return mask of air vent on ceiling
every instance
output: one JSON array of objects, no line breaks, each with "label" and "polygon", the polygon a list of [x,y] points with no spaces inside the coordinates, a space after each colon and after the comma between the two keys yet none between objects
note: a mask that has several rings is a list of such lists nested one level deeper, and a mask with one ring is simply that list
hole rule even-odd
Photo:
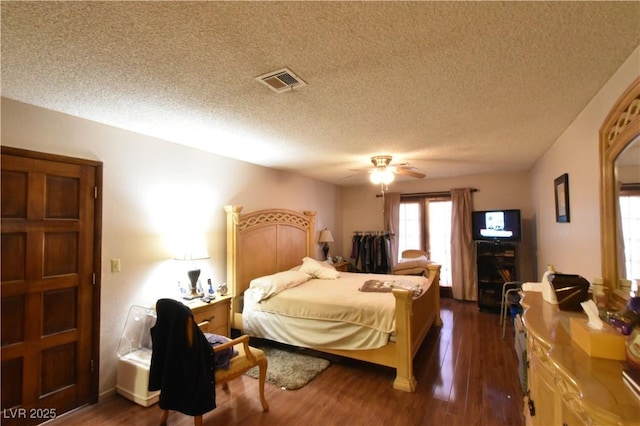
[{"label": "air vent on ceiling", "polygon": [[291,90],[302,87],[308,84],[286,67],[279,70],[270,72],[257,77],[256,80],[266,85],[274,91],[278,93]]}]

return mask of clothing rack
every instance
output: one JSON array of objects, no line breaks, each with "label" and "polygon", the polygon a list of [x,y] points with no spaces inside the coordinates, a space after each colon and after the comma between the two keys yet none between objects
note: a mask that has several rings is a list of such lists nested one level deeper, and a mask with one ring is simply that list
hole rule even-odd
[{"label": "clothing rack", "polygon": [[357,271],[369,273],[380,273],[387,274],[391,272],[391,239],[394,235],[388,231],[353,231],[351,258],[354,259],[354,265]]},{"label": "clothing rack", "polygon": [[355,235],[367,235],[384,236],[382,235],[390,236],[394,236],[394,234],[389,232],[390,231],[353,231],[354,236]]}]

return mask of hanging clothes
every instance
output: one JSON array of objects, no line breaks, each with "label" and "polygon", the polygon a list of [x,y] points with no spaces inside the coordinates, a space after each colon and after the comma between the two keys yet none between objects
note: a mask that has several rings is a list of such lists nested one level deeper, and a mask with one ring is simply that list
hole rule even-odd
[{"label": "hanging clothes", "polygon": [[354,265],[357,271],[367,273],[377,273],[384,274],[391,273],[391,234],[387,232],[375,232],[361,233],[357,230],[352,239],[352,247],[351,258],[355,260]]},{"label": "hanging clothes", "polygon": [[360,259],[359,252],[360,254],[361,240],[361,235],[358,233],[354,233],[354,234],[352,238],[352,244],[351,259],[354,259],[355,263],[354,265],[357,271],[359,268],[358,263]]}]

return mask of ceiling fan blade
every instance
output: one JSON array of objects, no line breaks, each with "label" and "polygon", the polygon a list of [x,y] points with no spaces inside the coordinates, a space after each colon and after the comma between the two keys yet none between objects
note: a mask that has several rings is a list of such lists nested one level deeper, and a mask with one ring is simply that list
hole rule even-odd
[{"label": "ceiling fan blade", "polygon": [[351,179],[357,176],[359,174],[352,174],[348,175],[340,177],[341,180],[346,180]]},{"label": "ceiling fan blade", "polygon": [[410,176],[412,177],[421,179],[425,177],[426,175],[417,171],[417,169],[413,167],[400,167],[396,166],[396,168],[395,173],[399,175]]}]

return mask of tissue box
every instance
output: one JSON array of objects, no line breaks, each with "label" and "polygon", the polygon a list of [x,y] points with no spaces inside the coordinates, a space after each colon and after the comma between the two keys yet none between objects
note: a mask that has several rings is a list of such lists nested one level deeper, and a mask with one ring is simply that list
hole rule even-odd
[{"label": "tissue box", "polygon": [[584,318],[570,317],[570,330],[572,338],[586,353],[593,357],[617,360],[626,360],[625,345],[625,336],[621,334],[605,322],[603,330],[594,330],[587,325],[588,320]]}]

